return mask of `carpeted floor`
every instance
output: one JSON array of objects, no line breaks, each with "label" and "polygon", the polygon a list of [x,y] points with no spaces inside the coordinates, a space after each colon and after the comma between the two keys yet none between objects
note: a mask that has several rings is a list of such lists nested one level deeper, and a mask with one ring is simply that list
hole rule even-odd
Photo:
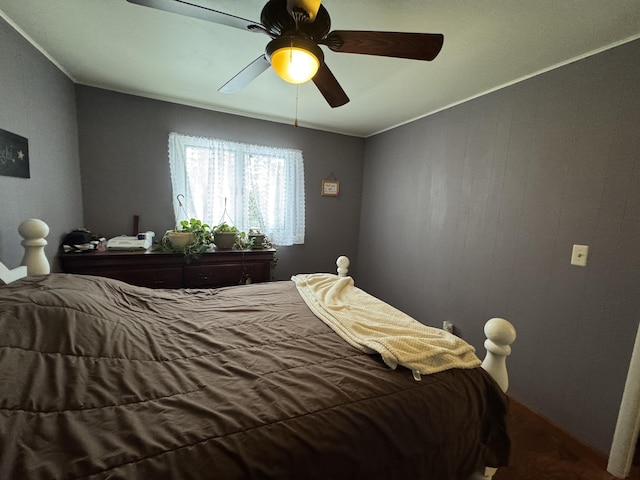
[{"label": "carpeted floor", "polygon": [[[566,433],[518,402],[512,399],[509,421],[509,426],[512,443],[511,465],[498,471],[493,480],[618,480],[606,472],[607,460],[604,455],[596,452],[574,439]],[[629,479],[640,480],[640,471],[635,467]]]}]

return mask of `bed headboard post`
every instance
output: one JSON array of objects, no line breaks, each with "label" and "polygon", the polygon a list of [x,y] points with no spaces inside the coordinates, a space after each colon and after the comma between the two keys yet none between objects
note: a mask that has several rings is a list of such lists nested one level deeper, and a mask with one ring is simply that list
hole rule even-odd
[{"label": "bed headboard post", "polygon": [[511,344],[516,340],[516,331],[512,324],[507,320],[500,318],[492,318],[485,324],[484,331],[487,338],[484,343],[487,353],[483,362],[482,366],[493,378],[504,392],[507,391],[509,383],[506,365],[506,358],[511,352]]},{"label": "bed headboard post", "polygon": [[25,239],[21,242],[25,251],[21,264],[27,266],[28,275],[44,275],[50,273],[50,265],[44,253],[44,248],[48,243],[45,239],[49,232],[49,227],[44,221],[37,219],[29,219],[24,221],[19,225],[18,232]]},{"label": "bed headboard post", "polygon": [[348,257],[344,256],[339,256],[336,262],[337,267],[337,273],[339,277],[346,277],[348,272],[348,268],[350,264]]}]

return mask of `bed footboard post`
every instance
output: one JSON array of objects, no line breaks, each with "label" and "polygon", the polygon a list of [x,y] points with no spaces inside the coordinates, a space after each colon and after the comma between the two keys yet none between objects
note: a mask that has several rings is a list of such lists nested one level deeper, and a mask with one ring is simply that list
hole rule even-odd
[{"label": "bed footboard post", "polygon": [[500,318],[492,318],[485,324],[484,331],[487,338],[484,343],[487,352],[484,360],[482,366],[493,378],[504,392],[507,391],[509,383],[506,365],[506,358],[511,352],[511,344],[516,340],[516,331],[512,324],[507,320]]},{"label": "bed footboard post", "polygon": [[[482,368],[489,373],[501,389],[506,393],[509,384],[506,363],[506,358],[511,352],[511,344],[516,340],[516,331],[512,324],[507,320],[500,318],[492,318],[485,324],[484,331],[487,338],[484,344],[487,351],[484,361],[482,363]],[[492,480],[498,468],[490,467],[485,467],[484,471],[472,474],[469,480]]]},{"label": "bed footboard post", "polygon": [[492,480],[496,472],[497,472],[497,468],[487,467],[486,467],[484,472],[478,472],[471,475],[471,477],[467,480]]},{"label": "bed footboard post", "polygon": [[22,260],[22,264],[27,266],[28,275],[44,275],[50,273],[50,265],[44,253],[44,248],[48,242],[44,239],[49,233],[49,227],[44,221],[32,218],[24,221],[19,225],[18,230],[19,234],[25,239],[20,243],[23,245],[25,252]]},{"label": "bed footboard post", "polygon": [[348,272],[348,267],[350,264],[348,257],[344,256],[339,256],[336,262],[337,267],[337,273],[339,277],[346,277]]}]

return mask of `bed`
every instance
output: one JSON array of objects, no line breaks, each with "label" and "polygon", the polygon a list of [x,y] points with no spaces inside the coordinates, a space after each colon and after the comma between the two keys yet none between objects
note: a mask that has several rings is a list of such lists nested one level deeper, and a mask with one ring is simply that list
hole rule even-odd
[{"label": "bed", "polygon": [[[486,324],[488,355],[482,366],[465,342],[441,330],[424,327],[427,340],[442,348],[425,360],[423,343],[402,337],[399,326],[389,333],[365,323],[348,325],[359,309],[342,301],[357,298],[366,318],[372,312],[395,315],[404,322],[404,314],[358,289],[346,272],[347,258],[338,259],[338,275],[298,275],[291,280],[208,290],[152,290],[105,278],[64,274],[38,274],[6,270],[0,293],[0,479],[30,479],[404,479],[461,480],[487,478],[508,462],[509,440],[505,422],[508,405],[504,360],[516,335],[510,323],[494,318]],[[393,338],[410,349],[408,357],[400,355]],[[348,324],[332,324],[343,316]],[[424,326],[408,324],[419,331]]]}]

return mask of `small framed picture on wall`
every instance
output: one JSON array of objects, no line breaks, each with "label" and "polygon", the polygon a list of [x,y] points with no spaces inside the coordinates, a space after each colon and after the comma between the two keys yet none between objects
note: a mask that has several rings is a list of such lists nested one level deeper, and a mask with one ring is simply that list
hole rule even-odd
[{"label": "small framed picture on wall", "polygon": [[324,196],[328,196],[339,197],[339,181],[334,179],[322,179],[322,189],[321,194]]},{"label": "small framed picture on wall", "polygon": [[28,139],[5,130],[0,129],[0,175],[26,178],[30,178],[29,159]]}]

